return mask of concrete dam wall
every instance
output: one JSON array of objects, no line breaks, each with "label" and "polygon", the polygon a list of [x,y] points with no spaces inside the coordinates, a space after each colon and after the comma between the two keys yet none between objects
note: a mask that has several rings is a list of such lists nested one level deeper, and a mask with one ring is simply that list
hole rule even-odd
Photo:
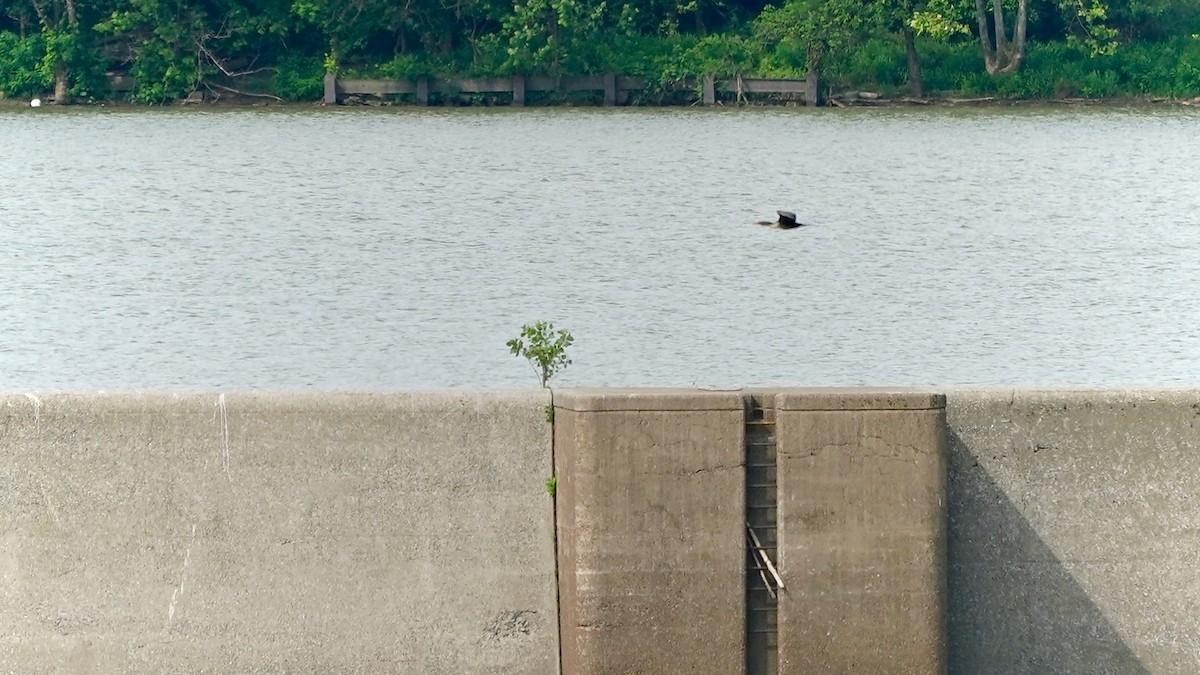
[{"label": "concrete dam wall", "polygon": [[1136,391],[614,390],[556,390],[552,424],[547,417],[550,392],[9,394],[0,398],[0,672],[82,672],[710,673],[1191,673],[1200,671],[1196,568],[1200,558],[1200,391]]},{"label": "concrete dam wall", "polygon": [[558,665],[553,506],[543,483],[551,472],[548,391],[512,393],[14,395],[0,401],[0,671],[20,673],[94,672],[554,673]]},{"label": "concrete dam wall", "polygon": [[1200,391],[1024,391],[948,392],[949,502],[949,612],[951,671],[965,673],[1197,673],[1200,663],[1200,513]]}]

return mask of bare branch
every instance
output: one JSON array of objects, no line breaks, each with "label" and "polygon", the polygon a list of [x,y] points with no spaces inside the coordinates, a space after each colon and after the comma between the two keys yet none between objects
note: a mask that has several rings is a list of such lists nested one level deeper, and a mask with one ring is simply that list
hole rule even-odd
[{"label": "bare branch", "polygon": [[198,38],[195,42],[197,47],[205,57],[215,65],[226,76],[234,79],[264,71],[274,70],[270,67],[265,67],[237,72],[232,72],[226,68],[223,62],[214,54],[207,47],[204,43],[204,38]]},{"label": "bare branch", "polygon": [[246,92],[238,90],[234,88],[206,81],[202,83],[207,87],[219,89],[243,96],[263,98],[267,98],[282,102],[283,99],[277,96],[269,94]]}]

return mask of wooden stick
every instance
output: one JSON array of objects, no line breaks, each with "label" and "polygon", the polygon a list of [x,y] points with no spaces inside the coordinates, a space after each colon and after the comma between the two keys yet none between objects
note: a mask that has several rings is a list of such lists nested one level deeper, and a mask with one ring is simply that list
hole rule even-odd
[{"label": "wooden stick", "polygon": [[766,553],[749,523],[746,524],[748,533],[753,541],[756,552],[758,552],[763,562],[771,573],[775,580],[778,588],[783,589],[784,585],[783,580],[772,563],[767,556]]},{"label": "wooden stick", "polygon": [[[761,578],[764,582],[764,586],[773,600],[777,597],[776,593],[772,587],[764,569],[760,567],[758,570]],[[749,529],[747,539],[750,543],[752,548],[755,560],[760,560],[761,557],[755,548],[752,540],[749,535]]]},{"label": "wooden stick", "polygon": [[207,81],[203,83],[207,86],[224,90],[240,95],[252,97],[267,98],[282,102],[284,100],[276,95],[248,92],[240,91],[236,89]]},{"label": "wooden stick", "polygon": [[777,595],[775,591],[772,587],[770,583],[764,570],[760,569],[760,575],[764,582],[764,585],[768,592],[771,598],[776,599]]}]

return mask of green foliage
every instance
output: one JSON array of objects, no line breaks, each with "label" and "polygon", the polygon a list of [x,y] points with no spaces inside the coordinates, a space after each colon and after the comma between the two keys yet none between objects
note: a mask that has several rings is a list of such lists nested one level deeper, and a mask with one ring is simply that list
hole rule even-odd
[{"label": "green foliage", "polygon": [[[399,22],[396,13],[403,9],[383,0],[294,0],[288,8],[292,19],[297,19],[302,31],[313,29],[322,36],[322,52],[326,60],[326,71],[337,71],[351,53],[369,43],[370,39],[384,26],[396,26]],[[287,23],[281,15],[277,20],[281,23]]]},{"label": "green foliage", "polygon": [[709,35],[698,40],[682,53],[678,72],[696,76],[710,73],[725,76],[731,76],[739,73],[748,74],[754,71],[762,59],[762,50],[759,42],[737,35]]},{"label": "green foliage", "polygon": [[907,79],[907,64],[903,45],[897,40],[871,39],[849,53],[846,58],[831,66],[826,75],[832,80],[845,87],[892,90],[903,86]]},{"label": "green foliage", "polygon": [[761,43],[736,34],[723,34],[701,37],[675,35],[651,45],[649,40],[642,39],[641,52],[645,57],[643,66],[635,73],[647,79],[650,89],[645,95],[649,101],[667,102],[682,92],[688,92],[687,100],[694,100],[700,95],[704,76],[710,74],[722,78],[732,77],[736,75],[753,76],[765,72],[766,53]]},{"label": "green foliage", "polygon": [[39,22],[37,32],[29,32],[23,37],[16,33],[0,29],[0,89],[11,95],[27,96],[53,89],[57,73],[61,70],[68,75],[68,94],[74,98],[88,100],[93,99],[93,94],[104,91],[106,83],[101,59],[90,29],[68,21],[65,16],[56,18],[48,14],[45,21]]},{"label": "green foliage", "polygon": [[379,74],[385,77],[396,79],[409,79],[428,76],[433,74],[433,70],[427,62],[412,54],[401,54],[395,56],[392,60],[382,65],[379,69]]},{"label": "green foliage", "polygon": [[1117,47],[1118,31],[1107,24],[1108,14],[1108,5],[1102,0],[1057,0],[1061,9],[1072,21],[1075,31],[1067,37],[1068,44],[1083,46],[1091,56],[1110,55],[1114,53]]},{"label": "green foliage", "polygon": [[531,325],[524,325],[520,335],[506,343],[512,354],[527,359],[533,367],[538,377],[541,386],[546,387],[549,380],[572,362],[567,357],[567,350],[574,341],[573,336],[566,330],[555,330],[554,325],[548,322],[538,321]]},{"label": "green foliage", "polygon": [[15,33],[7,31],[0,31],[0,90],[10,97],[30,97],[42,94],[53,87],[53,72],[47,72],[41,67],[46,53],[43,39],[40,33],[22,39]]},{"label": "green foliage", "polygon": [[1193,97],[1200,94],[1200,38],[1191,37],[1172,40],[1165,45],[1143,45],[1133,46],[1120,50],[1110,61],[1111,65],[1105,70],[1116,70],[1126,88],[1132,88],[1142,93],[1177,98]]},{"label": "green foliage", "polygon": [[978,45],[974,41],[958,40],[945,41],[934,39],[917,39],[917,47],[926,66],[923,72],[924,83],[927,90],[932,93],[959,92],[967,96],[979,94],[976,85],[979,78],[986,80],[988,76],[983,71]]},{"label": "green foliage", "polygon": [[868,5],[859,4],[856,0],[787,0],[781,7],[768,6],[759,14],[754,23],[756,37],[768,43],[773,44],[791,39],[803,44],[811,66],[824,57],[843,52],[849,48],[859,33],[868,25],[879,20],[879,15]]},{"label": "green foliage", "polygon": [[138,84],[132,95],[133,100],[148,103],[161,103],[184,97],[195,89],[206,70],[197,51],[196,40],[200,17],[191,12],[184,12],[182,16],[175,14],[176,7],[156,0],[140,0],[130,3],[127,9],[113,12],[108,19],[96,25],[99,31],[115,36],[137,34],[142,36],[129,71]]},{"label": "green foliage", "polygon": [[603,42],[605,71],[644,77],[653,80],[661,80],[682,40],[678,35],[665,37],[627,33],[616,33]]},{"label": "green foliage", "polygon": [[1017,99],[1052,99],[1058,81],[1052,74],[1042,70],[1028,69],[1023,69],[1017,72],[998,76],[994,78],[995,89],[994,93],[1006,98]]},{"label": "green foliage", "polygon": [[556,496],[557,479],[555,476],[551,476],[546,479],[545,484],[546,490],[549,496],[553,498]]},{"label": "green foliage", "polygon": [[1121,90],[1116,73],[1112,71],[1106,71],[1102,72],[1093,70],[1084,75],[1080,83],[1079,92],[1084,98],[1100,98],[1113,97],[1120,94]]},{"label": "green foliage", "polygon": [[288,101],[314,101],[322,98],[324,89],[324,64],[320,57],[307,57],[300,55],[288,55],[278,60],[272,80],[272,88],[275,94]]},{"label": "green foliage", "polygon": [[523,0],[514,4],[512,11],[503,21],[503,33],[507,36],[508,48],[507,66],[515,72],[544,72],[555,75],[573,72],[582,73],[593,72],[594,62],[588,62],[589,43],[601,36],[606,20],[607,3],[603,0]]},{"label": "green foliage", "polygon": [[[935,8],[931,1],[927,9],[913,12],[906,20],[907,25],[918,35],[924,35],[942,39],[948,38],[955,35],[969,35],[970,31],[966,24],[956,19],[950,11]],[[942,5],[946,3],[942,0]]]},{"label": "green foliage", "polygon": [[[85,101],[105,91],[106,71],[135,77],[134,100],[157,103],[178,99],[206,84],[228,84],[226,74],[269,73],[272,92],[290,101],[319,99],[323,72],[372,77],[622,74],[646,78],[651,89],[634,95],[637,101],[657,103],[694,101],[702,76],[801,77],[814,65],[833,88],[895,91],[908,81],[902,30],[914,32],[926,90],[932,93],[1040,98],[1055,96],[1197,96],[1200,85],[1200,0],[1058,0],[1030,4],[1028,50],[1018,72],[995,79],[984,74],[976,30],[974,3],[962,0],[719,0],[413,0],[403,3],[380,0],[103,0],[78,4],[78,17],[69,14],[64,0],[0,2],[0,89],[14,97],[45,95],[54,87],[55,74],[66,74],[73,98]],[[530,92],[529,100],[590,101],[599,95]],[[1005,11],[1011,18],[1016,0],[1003,0]]]}]

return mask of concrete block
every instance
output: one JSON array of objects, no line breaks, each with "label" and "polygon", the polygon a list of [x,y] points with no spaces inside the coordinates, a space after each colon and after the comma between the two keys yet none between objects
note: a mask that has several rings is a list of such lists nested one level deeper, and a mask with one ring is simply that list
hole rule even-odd
[{"label": "concrete block", "polygon": [[526,102],[526,78],[521,75],[514,75],[512,78],[512,105],[518,107],[524,106]]},{"label": "concrete block", "polygon": [[563,673],[739,673],[744,667],[744,497],[743,402],[738,394],[625,390],[584,391],[555,391],[555,453],[563,660]]},{"label": "concrete block", "polygon": [[945,605],[945,488],[944,411],[941,398],[928,393],[820,390],[783,393],[775,397],[779,496],[779,567],[786,586],[779,596],[779,665],[781,673],[937,673],[946,671]]},{"label": "concrete block", "polygon": [[323,103],[329,105],[333,105],[337,104],[337,84],[336,75],[331,72],[326,72],[323,81]]}]

